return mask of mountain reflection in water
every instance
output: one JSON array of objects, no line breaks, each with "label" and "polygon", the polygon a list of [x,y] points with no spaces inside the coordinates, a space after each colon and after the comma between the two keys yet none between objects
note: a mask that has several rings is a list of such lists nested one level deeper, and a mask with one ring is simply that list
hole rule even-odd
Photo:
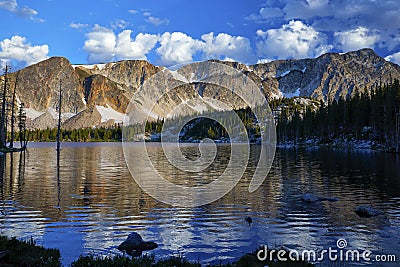
[{"label": "mountain reflection in water", "polygon": [[[155,200],[140,189],[134,181],[126,166],[121,143],[62,143],[58,169],[55,145],[50,143],[31,143],[26,153],[15,153],[0,157],[0,216],[1,234],[24,239],[32,237],[42,246],[60,248],[65,265],[71,262],[80,255],[92,252],[96,254],[111,255],[121,253],[115,248],[134,230],[146,239],[156,242],[159,246],[151,252],[158,257],[180,254],[191,260],[199,260],[204,263],[232,261],[264,244],[276,247],[283,245],[300,249],[322,249],[336,246],[337,239],[345,237],[350,248],[363,250],[367,249],[377,253],[396,254],[400,260],[400,159],[397,155],[374,152],[315,149],[278,149],[270,173],[260,188],[254,193],[248,193],[248,187],[258,160],[259,146],[252,146],[249,164],[244,176],[233,190],[220,200],[204,206],[193,208],[181,208],[168,206]],[[148,153],[166,176],[176,184],[193,185],[214,180],[222,173],[229,160],[230,146],[218,145],[217,159],[208,170],[198,174],[188,174],[169,166],[159,144],[151,144]],[[385,215],[367,219],[359,217],[354,211],[357,205],[371,205],[383,211]],[[306,204],[299,199],[306,193],[340,198],[338,202],[321,202]],[[183,154],[195,158],[198,152],[196,145],[188,145],[183,148]],[[253,219],[250,225],[244,220],[248,215]]]}]

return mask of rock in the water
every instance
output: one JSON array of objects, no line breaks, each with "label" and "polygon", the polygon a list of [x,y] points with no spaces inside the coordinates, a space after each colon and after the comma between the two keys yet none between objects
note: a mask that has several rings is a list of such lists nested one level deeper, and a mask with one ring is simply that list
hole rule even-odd
[{"label": "rock in the water", "polygon": [[252,218],[248,216],[248,217],[245,218],[245,221],[250,225],[252,222]]},{"label": "rock in the water", "polygon": [[361,217],[368,217],[366,218],[378,216],[383,214],[383,212],[379,210],[375,209],[370,206],[366,206],[363,205],[359,206],[355,209],[355,213],[356,213]]},{"label": "rock in the water", "polygon": [[306,202],[307,203],[312,203],[320,201],[327,201],[331,202],[338,201],[339,199],[334,197],[330,197],[316,196],[312,194],[308,193],[306,194],[305,194],[301,197],[302,201]]},{"label": "rock in the water", "polygon": [[309,203],[311,203],[319,201],[321,199],[317,196],[313,195],[309,193],[308,193],[306,194],[305,194],[301,197],[302,201]]},{"label": "rock in the water", "polygon": [[333,202],[339,201],[339,199],[335,197],[319,197],[320,199],[320,201],[324,201]]},{"label": "rock in the water", "polygon": [[118,246],[118,250],[123,251],[132,256],[140,256],[142,252],[143,251],[147,250],[151,250],[157,248],[157,244],[153,242],[145,242],[140,235],[134,232],[130,234],[129,234],[128,238]]}]

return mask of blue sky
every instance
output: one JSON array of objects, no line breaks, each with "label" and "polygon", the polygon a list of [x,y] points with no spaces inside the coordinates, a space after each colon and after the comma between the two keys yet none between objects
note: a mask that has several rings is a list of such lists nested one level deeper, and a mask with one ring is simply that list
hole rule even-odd
[{"label": "blue sky", "polygon": [[145,59],[156,65],[171,65],[196,60],[203,60],[213,58],[238,61],[250,64],[278,59],[315,57],[327,52],[346,52],[366,47],[373,48],[380,55],[393,62],[400,63],[400,1],[396,0],[231,0],[205,0],[201,1],[167,0],[140,0],[122,1],[100,0],[96,1],[82,0],[43,0],[39,1],[17,0],[0,0],[0,17],[4,20],[0,34],[0,59],[2,64],[9,62],[17,68],[32,64],[52,56],[65,56],[74,64],[99,63],[127,59]]}]

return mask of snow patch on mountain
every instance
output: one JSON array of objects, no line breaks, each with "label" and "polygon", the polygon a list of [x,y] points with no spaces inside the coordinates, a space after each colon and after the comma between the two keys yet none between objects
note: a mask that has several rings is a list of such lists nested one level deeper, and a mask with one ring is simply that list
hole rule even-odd
[{"label": "snow patch on mountain", "polygon": [[[72,117],[76,115],[77,114],[69,112],[65,112],[61,114],[61,120],[63,121]],[[48,111],[52,116],[54,119],[58,120],[58,117],[59,115],[57,110],[53,108],[49,108]]]},{"label": "snow patch on mountain", "polygon": [[290,92],[288,93],[282,92],[282,94],[285,98],[289,98],[298,97],[300,96],[300,92],[301,88],[297,88],[295,92]]},{"label": "snow patch on mountain", "polygon": [[72,66],[74,69],[78,67],[81,67],[92,70],[96,67],[100,70],[103,70],[107,65],[112,64],[114,63],[103,63],[101,64],[84,64],[72,65]]},{"label": "snow patch on mountain", "polygon": [[[38,111],[32,108],[24,108],[24,110],[26,113],[27,118],[34,120],[42,115],[47,112]],[[65,112],[61,114],[61,117],[62,121],[66,120],[76,115],[75,113]],[[53,108],[49,108],[47,111],[50,115],[51,113],[52,118],[58,120],[58,112],[57,110]]]},{"label": "snow patch on mountain", "polygon": [[27,118],[31,118],[29,119],[33,120],[45,113],[46,112],[41,112],[36,110],[32,108],[26,108],[23,110],[25,110]]},{"label": "snow patch on mountain", "polygon": [[276,78],[281,78],[287,75],[292,71],[290,70],[288,70],[284,72],[279,75],[276,76]]},{"label": "snow patch on mountain", "polygon": [[189,83],[189,82],[186,77],[185,77],[179,73],[177,72],[179,71],[174,70],[176,71],[170,71],[170,72],[172,75],[174,79],[181,81],[185,83]]},{"label": "snow patch on mountain", "polygon": [[100,114],[101,116],[101,122],[106,122],[109,120],[113,119],[115,123],[122,123],[122,122],[124,118],[125,114],[119,112],[115,110],[108,105],[106,106],[108,107],[100,106],[96,106],[96,108]]},{"label": "snow patch on mountain", "polygon": [[290,73],[290,72],[295,71],[300,71],[304,74],[307,70],[307,67],[302,68],[304,69],[298,70],[300,69],[288,70],[286,71],[278,75],[278,73],[275,78],[282,78]]}]

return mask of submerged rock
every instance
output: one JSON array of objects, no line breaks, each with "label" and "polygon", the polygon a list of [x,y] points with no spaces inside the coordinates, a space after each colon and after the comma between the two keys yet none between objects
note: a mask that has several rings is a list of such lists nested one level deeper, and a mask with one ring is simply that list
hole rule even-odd
[{"label": "submerged rock", "polygon": [[308,193],[306,194],[305,194],[301,197],[302,201],[309,203],[311,203],[316,202],[320,200],[318,196],[313,195],[309,193]]},{"label": "submerged rock", "polygon": [[306,194],[305,194],[301,197],[302,201],[309,203],[312,203],[320,201],[327,201],[331,202],[338,201],[339,199],[334,197],[330,197],[316,196],[312,194],[308,193]]},{"label": "submerged rock", "polygon": [[118,246],[118,250],[123,251],[132,256],[140,256],[142,252],[142,251],[151,250],[157,248],[158,246],[156,243],[152,242],[145,242],[140,235],[134,232],[130,234],[129,234],[126,240],[123,242]]},{"label": "submerged rock", "polygon": [[361,217],[366,217],[366,218],[378,216],[383,214],[383,212],[379,210],[375,209],[372,207],[370,206],[366,206],[362,205],[357,207],[356,206],[355,213],[356,213]]},{"label": "submerged rock", "polygon": [[320,199],[320,201],[324,201],[333,202],[339,201],[339,199],[335,197],[319,197]]},{"label": "submerged rock", "polygon": [[250,218],[249,216],[245,218],[245,220],[249,225],[253,222],[251,216]]}]

